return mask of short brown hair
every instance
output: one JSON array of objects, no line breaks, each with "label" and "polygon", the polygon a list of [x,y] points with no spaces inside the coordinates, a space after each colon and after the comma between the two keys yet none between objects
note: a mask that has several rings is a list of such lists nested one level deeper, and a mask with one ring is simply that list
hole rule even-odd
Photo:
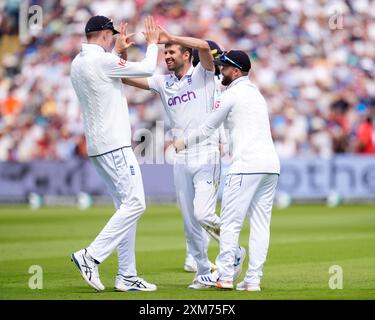
[{"label": "short brown hair", "polygon": [[[189,61],[193,60],[192,59],[192,57],[193,49],[188,47],[180,46],[182,45],[176,45],[179,47],[180,51],[182,54],[186,52],[187,50],[189,53]],[[165,46],[165,48],[167,48],[173,45],[173,43],[166,43]]]}]

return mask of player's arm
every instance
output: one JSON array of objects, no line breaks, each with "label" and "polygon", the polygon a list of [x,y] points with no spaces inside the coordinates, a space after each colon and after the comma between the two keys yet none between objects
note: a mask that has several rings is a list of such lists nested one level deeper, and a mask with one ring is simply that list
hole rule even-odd
[{"label": "player's arm", "polygon": [[122,81],[124,84],[128,85],[142,89],[146,90],[150,90],[149,84],[146,78],[123,78]]},{"label": "player's arm", "polygon": [[227,117],[233,105],[232,100],[228,94],[223,94],[220,99],[216,101],[215,108],[216,108],[207,118],[204,123],[194,130],[188,135],[182,138],[177,139],[174,143],[177,152],[182,150],[189,146],[196,144],[205,140],[213,134],[217,130]]},{"label": "player's arm", "polygon": [[[117,78],[138,77],[147,77],[152,75],[156,69],[158,50],[157,44],[158,42],[160,32],[154,21],[152,17],[147,17],[145,21],[145,30],[144,34],[148,45],[145,58],[140,62],[130,62],[125,60],[120,57],[113,54],[108,53],[105,57],[105,61],[103,61],[103,65],[104,71],[109,77]],[[119,35],[120,40],[124,34]],[[118,54],[120,50],[116,51]],[[117,40],[120,42],[117,38],[116,42],[117,44]]]},{"label": "player's arm", "polygon": [[223,156],[225,154],[226,148],[228,144],[227,138],[225,133],[225,129],[223,123],[222,123],[219,128],[219,145],[220,155]]},{"label": "player's arm", "polygon": [[161,86],[162,80],[163,82],[163,77],[159,75],[153,75],[155,76],[144,78],[126,78],[122,79],[122,83],[129,85],[142,89],[147,90],[151,90],[155,92],[160,94],[161,90],[162,92]]},{"label": "player's arm", "polygon": [[209,45],[206,40],[202,40],[197,38],[189,37],[176,36],[171,34],[166,30],[160,26],[157,27],[160,29],[160,33],[159,42],[161,44],[170,43],[180,45],[186,47],[197,49],[199,54],[200,62],[203,68],[209,71],[214,71],[215,69],[213,59]]}]

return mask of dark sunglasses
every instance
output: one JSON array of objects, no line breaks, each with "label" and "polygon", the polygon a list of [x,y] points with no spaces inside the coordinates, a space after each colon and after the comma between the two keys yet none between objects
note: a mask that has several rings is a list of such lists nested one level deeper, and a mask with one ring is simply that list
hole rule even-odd
[{"label": "dark sunglasses", "polygon": [[114,29],[113,22],[114,21],[110,20],[100,28],[102,28],[102,30],[108,30],[106,29],[111,30],[112,30]]},{"label": "dark sunglasses", "polygon": [[231,59],[226,56],[226,53],[228,52],[223,52],[223,54],[219,56],[218,60],[224,63],[228,63],[242,70],[243,67],[239,65],[239,64],[235,62]]}]

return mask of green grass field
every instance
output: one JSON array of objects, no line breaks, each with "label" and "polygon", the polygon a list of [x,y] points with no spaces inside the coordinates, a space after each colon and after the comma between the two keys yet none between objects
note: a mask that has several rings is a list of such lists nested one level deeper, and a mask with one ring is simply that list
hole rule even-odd
[{"label": "green grass field", "polygon": [[[147,293],[134,292],[126,293],[113,292],[114,277],[117,271],[117,257],[115,253],[100,266],[101,280],[107,288],[105,292],[97,293],[88,287],[69,258],[70,253],[88,245],[94,238],[112,214],[112,207],[99,207],[84,211],[73,208],[44,208],[37,211],[32,211],[25,207],[0,207],[0,299],[183,299],[375,299],[375,206],[366,205],[350,206],[343,206],[332,209],[319,205],[296,205],[284,210],[274,210],[272,220],[270,248],[267,261],[264,268],[263,291],[258,293],[231,291],[220,291],[214,288],[196,291],[187,289],[187,285],[191,282],[194,275],[183,271],[185,248],[181,215],[174,205],[150,205],[138,224],[136,251],[139,275],[158,285],[158,291]],[[331,290],[328,285],[329,269],[331,265],[340,265],[343,270],[343,289]],[[40,265],[43,269],[43,289],[29,289],[28,282],[31,276],[28,272],[30,265]],[[247,221],[241,235],[240,243],[248,248],[248,226]],[[209,254],[213,261],[218,252],[218,245],[212,241]]]}]

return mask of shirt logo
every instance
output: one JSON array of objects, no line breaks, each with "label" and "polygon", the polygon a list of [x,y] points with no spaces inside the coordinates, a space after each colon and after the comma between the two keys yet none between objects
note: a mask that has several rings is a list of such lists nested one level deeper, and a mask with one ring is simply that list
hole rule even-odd
[{"label": "shirt logo", "polygon": [[118,64],[122,67],[125,67],[126,62],[127,61],[121,58],[120,59],[120,60]]},{"label": "shirt logo", "polygon": [[184,102],[187,102],[193,99],[196,99],[196,96],[194,92],[192,91],[187,91],[186,93],[180,96],[178,96],[172,97],[168,99],[168,105],[170,106],[174,106],[178,104],[180,104]]},{"label": "shirt logo", "polygon": [[173,80],[170,82],[167,81],[166,83],[166,87],[169,88],[173,86],[174,85],[174,81]]},{"label": "shirt logo", "polygon": [[220,108],[221,104],[221,101],[219,100],[218,99],[215,103],[215,109],[216,109]]}]

